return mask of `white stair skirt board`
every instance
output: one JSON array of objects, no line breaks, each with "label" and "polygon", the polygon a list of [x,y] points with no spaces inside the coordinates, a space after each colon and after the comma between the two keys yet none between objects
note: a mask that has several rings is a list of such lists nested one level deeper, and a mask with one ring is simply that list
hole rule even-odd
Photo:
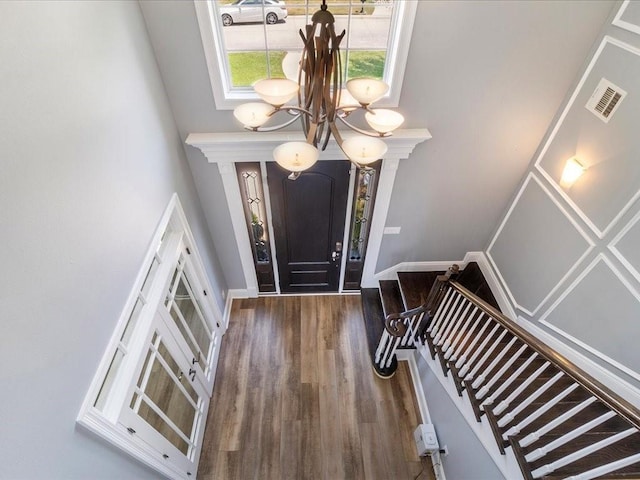
[{"label": "white stair skirt board", "polygon": [[[502,474],[508,480],[522,479],[523,477],[515,457],[510,448],[505,450],[505,455],[501,455],[498,448],[490,426],[485,417],[482,417],[481,422],[477,422],[470,400],[466,397],[468,393],[464,392],[462,397],[458,396],[455,385],[451,376],[445,377],[438,361],[432,359],[426,346],[418,347],[417,354],[421,355],[460,412]],[[424,391],[420,384],[420,390]]]},{"label": "white stair skirt board", "polygon": [[[407,361],[417,402],[419,407],[421,419],[423,424],[431,424],[432,422],[422,384],[420,378],[415,357],[417,350],[401,350],[397,352],[397,359],[400,361]],[[436,480],[446,480],[445,473],[441,461],[441,455],[438,451],[430,455],[434,469]]]}]

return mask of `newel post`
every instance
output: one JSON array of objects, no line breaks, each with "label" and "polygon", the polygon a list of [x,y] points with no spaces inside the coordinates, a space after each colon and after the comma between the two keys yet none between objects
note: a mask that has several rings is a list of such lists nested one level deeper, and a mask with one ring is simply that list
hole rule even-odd
[{"label": "newel post", "polygon": [[414,348],[417,343],[424,344],[425,338],[429,338],[428,332],[431,320],[445,293],[447,284],[459,273],[459,266],[454,264],[447,271],[444,275],[439,275],[433,285],[425,303],[417,308],[397,314],[389,314],[385,319],[383,331],[373,359],[373,364],[376,374],[384,379],[392,376],[397,368],[396,350],[401,347],[406,348]]}]

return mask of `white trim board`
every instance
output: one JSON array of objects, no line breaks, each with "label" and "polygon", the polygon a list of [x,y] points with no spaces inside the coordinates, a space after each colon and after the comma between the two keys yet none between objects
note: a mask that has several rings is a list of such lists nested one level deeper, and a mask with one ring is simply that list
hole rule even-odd
[{"label": "white trim board", "polygon": [[612,25],[619,27],[637,34],[640,34],[640,25],[634,24],[621,19],[623,15],[631,0],[625,0],[622,4],[615,17],[613,21],[612,20]]},{"label": "white trim board", "polygon": [[568,340],[572,342],[633,378],[640,381],[640,373],[639,373],[611,358],[598,350],[547,321],[547,318],[557,307],[586,277],[600,262],[604,263],[613,273],[615,277],[619,280],[636,299],[640,303],[640,295],[626,279],[622,275],[620,271],[613,265],[609,259],[600,253],[570,285],[539,319],[539,322]]},{"label": "white trim board", "polygon": [[[425,390],[422,384],[415,357],[418,352],[415,350],[399,350],[396,355],[399,361],[407,361],[412,381],[412,384],[419,408],[422,424],[431,424],[432,422],[425,395]],[[436,452],[430,455],[436,480],[446,480],[445,473],[442,464],[440,452]]]},{"label": "white trim board", "polygon": [[591,375],[600,382],[639,408],[640,408],[640,389],[630,384],[614,374],[609,370],[598,364],[534,323],[522,317],[518,317],[518,324],[551,348],[564,356],[580,368]]},{"label": "white trim board", "polygon": [[635,193],[621,209],[618,213],[602,231],[595,224],[587,215],[571,198],[560,186],[552,176],[542,167],[541,162],[577,98],[597,61],[607,45],[615,46],[627,51],[637,56],[640,56],[640,50],[626,43],[609,36],[605,36],[591,60],[552,131],[544,145],[534,164],[539,173],[548,181],[557,192],[572,208],[576,213],[590,228],[600,239],[604,238],[614,225],[618,222],[631,206],[640,196],[640,189]]},{"label": "white trim board", "polygon": [[[527,176],[519,191],[507,212],[487,249],[486,254],[492,266],[511,302],[515,308],[533,317],[566,280],[577,268],[591,251],[595,248],[595,244],[593,241],[561,204],[534,173],[530,172]],[[532,311],[523,306],[518,302],[508,286],[491,254],[491,250],[496,242],[514,210],[518,204],[521,197],[532,179],[534,180],[547,196],[574,227],[587,243],[588,247],[576,261]]]},{"label": "white trim board", "polygon": [[624,237],[635,225],[640,219],[640,210],[612,240],[608,247],[613,254],[635,278],[640,282],[640,273],[627,259],[617,247],[617,245]]},{"label": "white trim board", "polygon": [[[300,140],[301,133],[291,132],[233,132],[229,133],[192,133],[186,138],[186,143],[201,150],[209,163],[216,163],[219,169],[225,193],[246,286],[249,296],[255,297],[259,294],[249,236],[245,223],[244,211],[236,174],[235,162],[273,161],[272,151],[275,146],[287,141]],[[373,276],[379,253],[385,224],[398,165],[401,159],[407,159],[419,143],[431,138],[430,132],[426,129],[397,130],[393,136],[384,139],[389,147],[382,164],[363,271],[361,286],[366,287],[375,283]],[[321,152],[320,160],[338,160],[346,158],[336,143],[330,141],[326,150]],[[356,134],[345,134],[345,139]]]},{"label": "white trim board", "polygon": [[463,270],[471,262],[477,263],[502,312],[509,317],[513,319],[517,317],[512,304],[489,261],[485,253],[481,251],[466,252],[463,260],[455,261],[433,262],[429,261],[421,262],[402,262],[377,273],[374,277],[376,281],[385,280],[397,280],[397,273],[403,271],[411,272],[418,271],[445,271],[455,263]]},{"label": "white trim board", "polygon": [[515,457],[511,449],[506,449],[505,455],[501,455],[496,444],[490,425],[483,415],[481,422],[477,422],[471,403],[464,391],[462,397],[458,396],[453,380],[451,376],[445,377],[439,363],[431,358],[426,346],[419,346],[418,351],[434,374],[474,433],[505,478],[509,480],[522,479],[523,477]]}]

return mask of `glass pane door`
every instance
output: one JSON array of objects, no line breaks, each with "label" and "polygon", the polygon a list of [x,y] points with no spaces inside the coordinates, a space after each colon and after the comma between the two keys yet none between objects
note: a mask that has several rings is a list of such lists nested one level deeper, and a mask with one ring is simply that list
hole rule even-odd
[{"label": "glass pane door", "polygon": [[190,267],[188,255],[184,251],[180,257],[165,299],[165,307],[170,316],[169,323],[175,327],[177,342],[182,345],[189,359],[192,369],[196,371],[196,377],[208,388],[212,387],[213,378],[210,365],[216,349],[219,348],[219,341],[221,336],[219,330],[219,323],[208,322],[204,306],[200,300],[203,291],[198,285],[197,280]]},{"label": "glass pane door", "polygon": [[163,455],[166,460],[195,476],[208,404],[208,396],[196,376],[190,361],[178,345],[165,322],[158,316],[136,383],[130,391],[128,408],[124,408],[121,417],[121,422],[131,433],[142,439]]}]

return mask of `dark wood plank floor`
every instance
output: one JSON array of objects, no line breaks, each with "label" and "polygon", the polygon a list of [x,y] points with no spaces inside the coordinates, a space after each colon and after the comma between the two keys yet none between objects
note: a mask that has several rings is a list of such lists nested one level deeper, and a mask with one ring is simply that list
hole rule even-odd
[{"label": "dark wood plank floor", "polygon": [[229,328],[224,337],[198,474],[200,480],[221,479],[414,479],[421,471],[420,480],[433,478],[430,464],[417,456],[412,434],[420,419],[408,369],[403,361],[393,379],[383,380],[375,376],[368,355],[359,296],[266,297],[234,301]]}]

